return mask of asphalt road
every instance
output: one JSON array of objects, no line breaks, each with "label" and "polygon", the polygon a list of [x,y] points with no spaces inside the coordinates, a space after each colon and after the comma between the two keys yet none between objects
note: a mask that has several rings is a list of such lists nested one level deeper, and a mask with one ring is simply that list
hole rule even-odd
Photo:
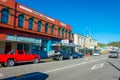
[{"label": "asphalt road", "polygon": [[25,79],[32,80],[120,80],[120,57],[119,59],[113,58],[108,58],[108,55],[102,55],[98,56],[95,56],[79,59],[70,60],[56,61],[46,63],[32,64],[19,65],[12,67],[4,67],[0,68],[0,79],[7,80],[27,80]]}]

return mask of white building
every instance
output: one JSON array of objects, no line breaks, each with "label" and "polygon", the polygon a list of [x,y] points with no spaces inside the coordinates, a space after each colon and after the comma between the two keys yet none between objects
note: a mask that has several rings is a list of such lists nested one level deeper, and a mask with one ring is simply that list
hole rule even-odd
[{"label": "white building", "polygon": [[79,49],[87,48],[90,49],[94,49],[95,45],[96,47],[98,43],[96,39],[95,41],[92,37],[82,35],[80,34],[74,33],[73,36],[73,44],[81,45],[81,47],[77,47],[76,46],[75,51],[79,51]]}]

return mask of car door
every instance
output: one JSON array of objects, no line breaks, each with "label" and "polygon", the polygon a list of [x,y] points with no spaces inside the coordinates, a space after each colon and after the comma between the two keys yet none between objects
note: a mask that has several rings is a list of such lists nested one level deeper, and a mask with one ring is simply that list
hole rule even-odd
[{"label": "car door", "polygon": [[23,51],[21,50],[17,50],[16,53],[16,58],[17,62],[21,62],[26,61],[26,57]]},{"label": "car door", "polygon": [[25,51],[26,59],[28,61],[33,61],[34,59],[34,57],[30,51]]}]

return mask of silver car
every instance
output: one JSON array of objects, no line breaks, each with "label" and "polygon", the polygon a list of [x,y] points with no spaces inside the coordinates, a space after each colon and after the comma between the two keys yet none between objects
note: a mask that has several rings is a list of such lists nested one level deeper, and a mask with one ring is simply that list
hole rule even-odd
[{"label": "silver car", "polygon": [[119,58],[119,53],[116,51],[110,51],[109,54],[109,56],[107,57],[112,58]]}]

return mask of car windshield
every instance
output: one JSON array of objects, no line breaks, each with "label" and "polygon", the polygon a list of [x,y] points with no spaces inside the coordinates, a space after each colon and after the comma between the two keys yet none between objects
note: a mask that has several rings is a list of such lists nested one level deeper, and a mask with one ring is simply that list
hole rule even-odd
[{"label": "car windshield", "polygon": [[118,52],[112,51],[111,50],[110,54],[114,54]]}]

